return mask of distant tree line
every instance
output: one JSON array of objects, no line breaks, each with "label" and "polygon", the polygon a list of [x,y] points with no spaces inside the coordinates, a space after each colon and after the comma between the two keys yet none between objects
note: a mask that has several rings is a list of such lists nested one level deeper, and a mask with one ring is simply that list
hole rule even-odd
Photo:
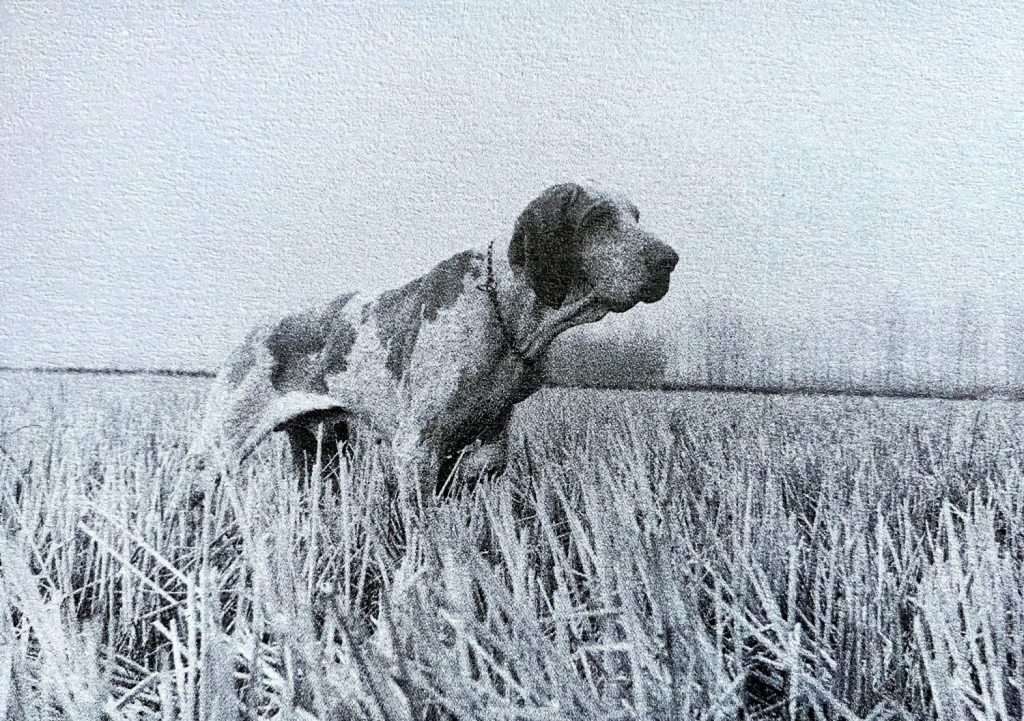
[{"label": "distant tree line", "polygon": [[988,311],[966,293],[942,311],[923,311],[894,292],[876,306],[859,311],[857,318],[829,319],[792,319],[760,318],[725,304],[704,309],[701,314],[673,328],[646,328],[637,324],[618,334],[578,333],[568,338],[548,356],[547,377],[552,384],[603,387],[661,387],[826,392],[912,396],[1024,398],[1024,306],[999,313]]},{"label": "distant tree line", "polygon": [[555,385],[591,387],[638,388],[658,387],[665,382],[672,360],[672,346],[662,337],[634,324],[621,334],[599,335],[583,332],[574,334],[556,347],[548,355],[545,369],[546,381]]}]

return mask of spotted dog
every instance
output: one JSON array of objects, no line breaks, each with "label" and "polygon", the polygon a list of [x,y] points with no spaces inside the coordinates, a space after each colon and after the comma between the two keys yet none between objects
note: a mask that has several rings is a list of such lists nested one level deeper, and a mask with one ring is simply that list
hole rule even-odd
[{"label": "spotted dog", "polygon": [[465,450],[462,463],[477,472],[501,472],[506,459],[506,430],[513,408],[541,386],[540,360],[553,339],[568,328],[628,310],[640,302],[655,303],[665,295],[679,257],[670,247],[640,227],[637,207],[618,195],[575,184],[558,184],[545,190],[520,213],[509,240],[455,255],[406,285],[374,295],[347,293],[325,304],[253,329],[226,361],[214,381],[193,455],[202,457],[219,450],[238,463],[272,432],[287,433],[297,469],[307,473],[319,439],[329,444],[348,438],[350,431],[368,427],[391,445],[401,495],[421,508],[430,503],[446,459]]}]

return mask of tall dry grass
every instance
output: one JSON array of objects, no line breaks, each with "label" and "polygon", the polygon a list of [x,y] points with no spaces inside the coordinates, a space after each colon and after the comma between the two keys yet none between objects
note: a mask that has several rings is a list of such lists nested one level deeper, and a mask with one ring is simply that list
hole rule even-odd
[{"label": "tall dry grass", "polygon": [[403,539],[388,494],[388,458],[364,448],[337,489],[318,478],[300,490],[273,444],[244,469],[229,469],[214,493],[199,501],[182,459],[203,386],[180,381],[108,380],[50,385],[27,376],[5,382],[0,428],[0,719],[444,719],[1020,719],[1024,629],[1023,442],[1015,405],[745,398],[545,391],[526,404],[516,418],[513,463],[507,475],[449,499],[426,529]]}]

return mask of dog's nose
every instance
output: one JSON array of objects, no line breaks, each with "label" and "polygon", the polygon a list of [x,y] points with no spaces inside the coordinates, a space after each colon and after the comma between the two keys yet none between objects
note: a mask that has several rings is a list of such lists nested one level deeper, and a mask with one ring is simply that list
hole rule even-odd
[{"label": "dog's nose", "polygon": [[667,273],[671,273],[676,266],[679,260],[679,256],[672,248],[665,244],[660,242],[656,242],[647,247],[647,261],[650,268]]}]

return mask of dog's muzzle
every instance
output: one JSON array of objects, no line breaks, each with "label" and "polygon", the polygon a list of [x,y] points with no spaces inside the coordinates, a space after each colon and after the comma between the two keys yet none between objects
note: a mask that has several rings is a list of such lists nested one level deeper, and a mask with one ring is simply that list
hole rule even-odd
[{"label": "dog's muzzle", "polygon": [[671,274],[679,262],[679,255],[670,247],[659,240],[650,244],[645,250],[645,262],[648,272],[648,280],[640,290],[640,301],[647,303],[653,303],[663,298],[669,290]]}]

